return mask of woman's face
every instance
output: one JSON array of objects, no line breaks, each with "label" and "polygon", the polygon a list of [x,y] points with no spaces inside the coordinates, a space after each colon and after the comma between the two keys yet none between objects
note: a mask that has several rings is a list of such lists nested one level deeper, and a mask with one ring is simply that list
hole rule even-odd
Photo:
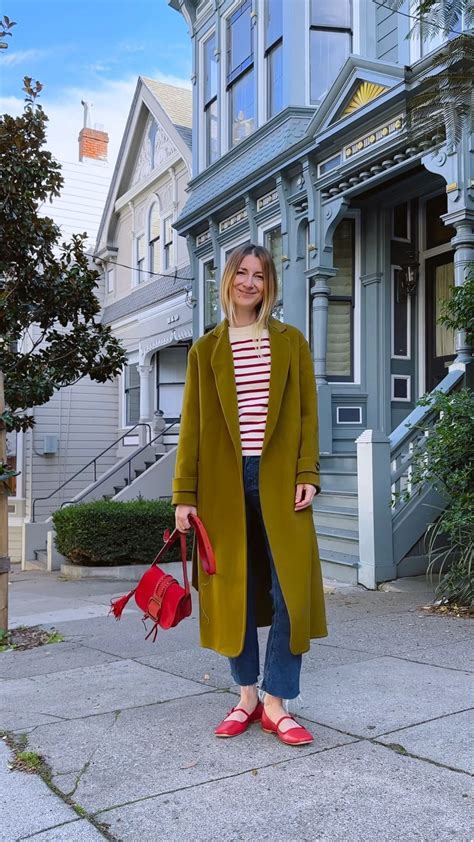
[{"label": "woman's face", "polygon": [[264,284],[264,279],[261,262],[259,258],[249,253],[241,262],[234,279],[232,289],[232,299],[236,308],[246,311],[251,312],[259,305],[263,298]]}]

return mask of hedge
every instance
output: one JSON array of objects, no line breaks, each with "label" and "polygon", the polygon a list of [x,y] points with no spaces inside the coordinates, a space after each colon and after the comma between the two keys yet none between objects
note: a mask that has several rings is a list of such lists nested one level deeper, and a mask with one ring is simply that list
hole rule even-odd
[{"label": "hedge", "polygon": [[[52,514],[56,533],[56,546],[59,552],[73,563],[88,566],[107,566],[151,563],[163,544],[163,534],[166,528],[173,530],[175,526],[174,509],[169,500],[139,500],[123,502],[105,500],[66,506]],[[163,556],[163,562],[180,560],[180,544],[178,540]],[[193,534],[192,528],[187,535],[187,558],[191,558]]]}]

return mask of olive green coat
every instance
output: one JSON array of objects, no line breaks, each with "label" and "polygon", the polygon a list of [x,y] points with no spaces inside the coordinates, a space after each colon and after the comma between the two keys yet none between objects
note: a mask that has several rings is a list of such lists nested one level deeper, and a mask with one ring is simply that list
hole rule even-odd
[{"label": "olive green coat", "polygon": [[[200,592],[200,644],[230,657],[238,656],[243,648],[246,620],[247,547],[245,502],[238,408],[232,353],[228,331],[228,322],[225,318],[216,328],[198,339],[190,349],[184,392],[172,498],[172,504],[194,505],[207,530],[215,553],[217,574],[207,577],[198,561],[196,541],[193,547],[193,584]],[[327,635],[320,563],[311,507],[294,511],[296,483],[319,485],[317,400],[311,351],[304,335],[295,327],[270,317],[268,325],[271,351],[271,368],[268,412],[260,464],[259,490],[263,517],[278,577],[289,613],[291,628],[290,649],[296,654],[308,651],[311,639]],[[270,625],[271,619],[270,577],[262,545],[262,565],[258,566],[257,625]]]}]

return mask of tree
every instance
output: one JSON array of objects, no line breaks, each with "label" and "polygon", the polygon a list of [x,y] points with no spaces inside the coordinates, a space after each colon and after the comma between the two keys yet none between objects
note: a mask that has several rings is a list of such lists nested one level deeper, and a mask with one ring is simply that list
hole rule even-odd
[{"label": "tree", "polygon": [[[98,382],[105,382],[118,374],[126,360],[126,352],[109,328],[100,323],[100,304],[96,295],[100,273],[93,268],[84,246],[86,234],[75,235],[70,242],[63,242],[60,229],[51,218],[39,216],[39,205],[60,194],[63,183],[60,166],[44,147],[47,117],[38,101],[42,85],[24,77],[25,106],[21,116],[0,115],[0,287],[0,527],[0,628],[7,629],[7,606],[8,544],[6,531],[7,515],[7,481],[12,474],[5,462],[5,433],[9,430],[25,430],[34,425],[34,418],[29,410],[48,401],[57,389],[73,384],[86,375]],[[5,17],[0,22],[0,39],[8,35],[14,23]],[[0,40],[0,48],[6,48],[6,42]]]},{"label": "tree", "polygon": [[[472,0],[420,0],[410,13],[410,29],[406,38],[429,39],[441,34],[444,42],[433,57],[429,67],[417,76],[417,88],[407,101],[407,130],[415,140],[420,140],[426,134],[430,136],[440,128],[445,138],[448,151],[454,151],[460,142],[463,130],[470,123],[473,108],[474,42],[471,31],[474,21]],[[383,5],[397,13],[406,14],[401,10],[404,0],[384,0]],[[377,5],[382,5],[378,0],[372,0]]]}]

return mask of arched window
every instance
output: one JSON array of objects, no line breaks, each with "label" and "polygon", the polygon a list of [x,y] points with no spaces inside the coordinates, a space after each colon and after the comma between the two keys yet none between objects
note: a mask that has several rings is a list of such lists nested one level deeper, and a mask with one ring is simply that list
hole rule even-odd
[{"label": "arched window", "polygon": [[156,201],[150,209],[149,220],[149,257],[150,271],[155,274],[159,274],[161,270],[160,232],[161,225],[159,205]]}]

